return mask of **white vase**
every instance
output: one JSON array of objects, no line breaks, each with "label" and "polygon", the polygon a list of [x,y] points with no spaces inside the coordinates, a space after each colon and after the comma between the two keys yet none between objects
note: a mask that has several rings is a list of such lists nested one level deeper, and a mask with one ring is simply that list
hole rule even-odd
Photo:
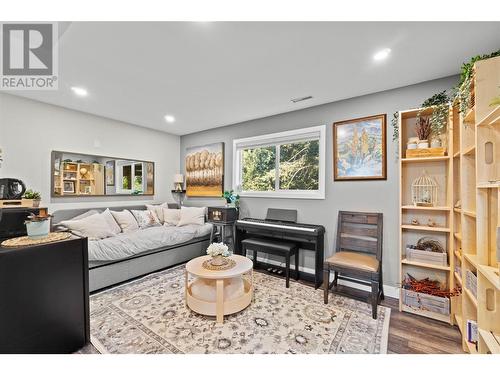
[{"label": "white vase", "polygon": [[417,144],[417,148],[420,149],[424,149],[429,148],[429,142],[427,141],[421,141]]}]

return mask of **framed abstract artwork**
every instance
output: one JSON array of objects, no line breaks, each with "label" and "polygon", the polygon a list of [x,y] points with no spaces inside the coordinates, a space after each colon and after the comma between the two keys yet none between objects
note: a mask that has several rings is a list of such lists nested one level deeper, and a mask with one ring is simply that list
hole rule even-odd
[{"label": "framed abstract artwork", "polygon": [[220,142],[201,146],[191,147],[186,149],[185,163],[186,175],[186,195],[190,197],[222,197],[224,186],[224,143]]},{"label": "framed abstract artwork", "polygon": [[371,180],[387,180],[386,149],[386,114],[381,114],[372,116],[337,122],[333,123],[333,154],[334,176],[334,181]]}]

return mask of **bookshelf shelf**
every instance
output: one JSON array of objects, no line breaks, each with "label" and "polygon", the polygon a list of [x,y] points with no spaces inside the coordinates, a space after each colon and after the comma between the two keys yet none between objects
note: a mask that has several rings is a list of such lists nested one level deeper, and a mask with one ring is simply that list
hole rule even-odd
[{"label": "bookshelf shelf", "polygon": [[451,207],[447,206],[419,206],[409,205],[405,205],[401,207],[404,210],[409,210],[428,211],[450,211],[451,209]]},{"label": "bookshelf shelf", "polygon": [[449,161],[451,157],[447,156],[436,156],[434,157],[429,157],[409,158],[402,158],[401,161],[403,163],[419,163],[432,162]]},{"label": "bookshelf shelf", "polygon": [[406,265],[410,265],[418,267],[427,268],[445,271],[450,271],[450,267],[448,266],[435,265],[431,264],[418,262],[410,261],[406,259],[403,259],[401,262]]},{"label": "bookshelf shelf", "polygon": [[472,303],[475,308],[479,307],[478,306],[478,303],[476,298],[474,296],[470,290],[464,287],[463,290]]},{"label": "bookshelf shelf", "polygon": [[405,230],[423,231],[436,232],[450,232],[450,228],[441,227],[437,227],[423,226],[407,224],[403,224],[402,226],[401,224],[401,228]]},{"label": "bookshelf shelf", "polygon": [[480,337],[479,346],[479,352],[482,354],[500,354],[500,343],[498,339],[492,332],[482,329],[478,329],[478,333]]},{"label": "bookshelf shelf", "polygon": [[462,153],[462,155],[467,156],[473,156],[475,155],[476,147],[477,146],[473,145],[471,146]]},{"label": "bookshelf shelf", "polygon": [[476,117],[475,110],[475,106],[474,106],[468,110],[465,115],[463,119],[464,124],[465,123],[469,123],[474,124],[475,122],[475,115]]},{"label": "bookshelf shelf", "polygon": [[500,125],[500,105],[498,106],[497,106],[480,121],[477,124],[478,127],[485,126],[496,126]]}]

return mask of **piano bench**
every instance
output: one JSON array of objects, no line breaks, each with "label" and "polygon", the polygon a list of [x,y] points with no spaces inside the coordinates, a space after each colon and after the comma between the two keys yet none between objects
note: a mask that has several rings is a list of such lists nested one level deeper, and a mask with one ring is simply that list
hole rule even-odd
[{"label": "piano bench", "polygon": [[289,288],[290,264],[290,257],[295,254],[295,269],[296,275],[295,279],[298,280],[299,276],[299,249],[296,243],[292,242],[277,241],[269,239],[253,238],[247,238],[241,241],[242,256],[246,256],[247,250],[253,250],[253,255],[254,267],[257,263],[257,258],[258,252],[282,256],[285,256],[286,265],[285,270],[286,284],[286,288]]}]

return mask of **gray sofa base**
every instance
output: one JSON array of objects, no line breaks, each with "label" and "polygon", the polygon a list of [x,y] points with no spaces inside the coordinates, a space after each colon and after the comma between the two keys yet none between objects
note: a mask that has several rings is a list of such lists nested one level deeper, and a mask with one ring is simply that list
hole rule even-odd
[{"label": "gray sofa base", "polygon": [[209,244],[209,238],[201,238],[203,239],[194,240],[179,246],[149,253],[107,264],[97,266],[89,268],[89,288],[90,292],[94,292],[147,274],[156,271],[182,263],[199,256],[204,255]]}]

